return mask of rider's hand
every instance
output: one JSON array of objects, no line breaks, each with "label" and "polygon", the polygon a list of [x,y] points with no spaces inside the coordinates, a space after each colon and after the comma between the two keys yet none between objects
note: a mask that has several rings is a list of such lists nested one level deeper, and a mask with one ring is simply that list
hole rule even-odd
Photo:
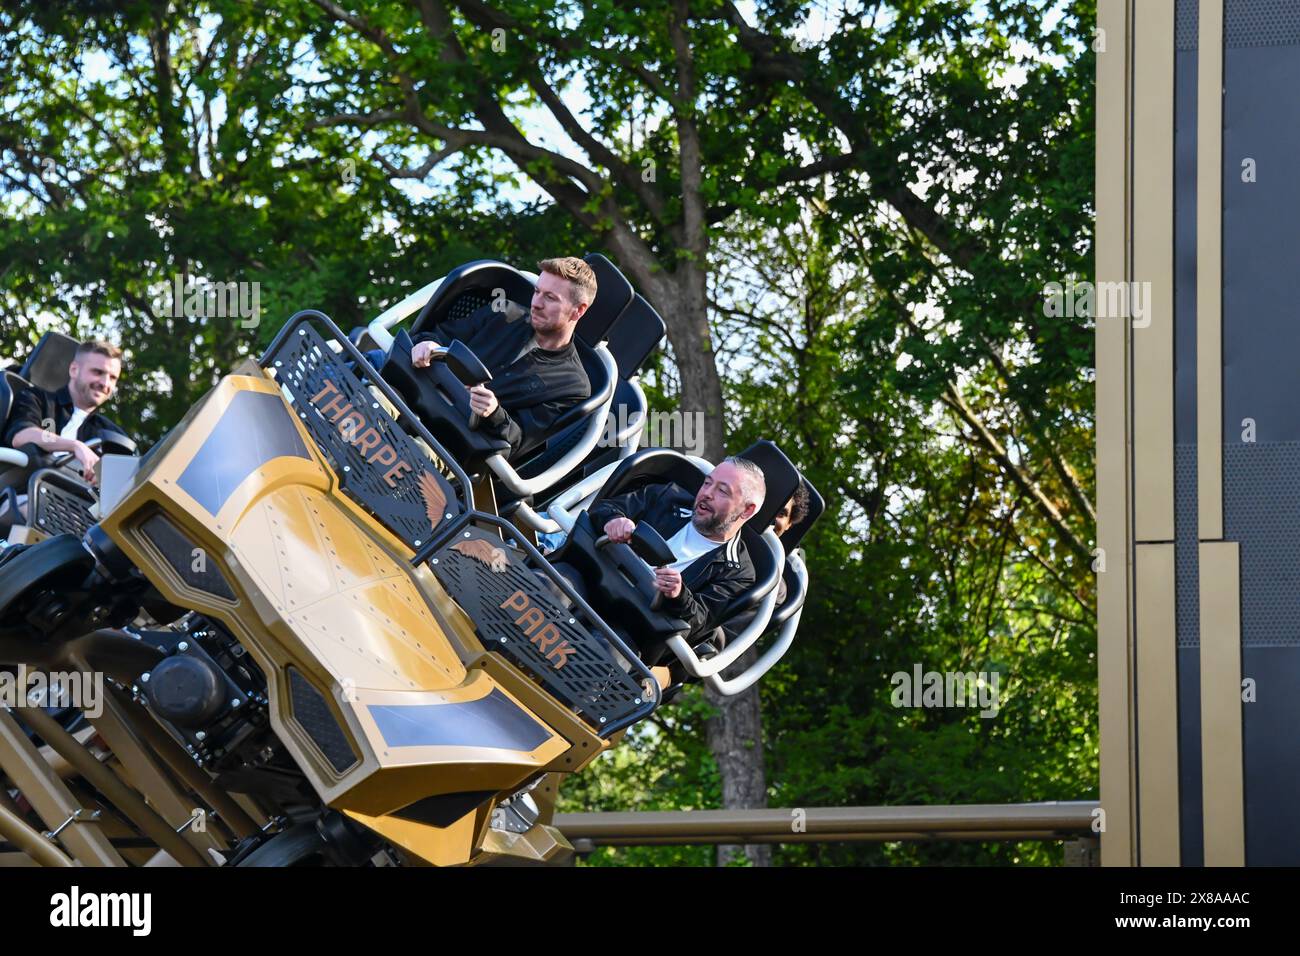
[{"label": "rider's hand", "polygon": [[674,599],[678,597],[682,590],[682,578],[679,571],[668,567],[655,568],[656,585],[659,591],[667,598]]},{"label": "rider's hand", "polygon": [[624,517],[617,517],[608,521],[604,527],[604,532],[613,543],[625,543],[629,541],[636,525],[631,519]]},{"label": "rider's hand", "polygon": [[485,419],[494,413],[499,404],[495,394],[483,385],[478,385],[469,389],[470,409]]},{"label": "rider's hand", "polygon": [[431,357],[435,350],[439,347],[437,343],[433,341],[426,341],[415,344],[411,351],[411,362],[414,367],[421,368],[429,366],[431,362]]},{"label": "rider's hand", "polygon": [[93,484],[96,480],[95,467],[99,460],[99,456],[84,443],[80,441],[75,441],[72,451],[76,459],[82,467],[83,478]]}]

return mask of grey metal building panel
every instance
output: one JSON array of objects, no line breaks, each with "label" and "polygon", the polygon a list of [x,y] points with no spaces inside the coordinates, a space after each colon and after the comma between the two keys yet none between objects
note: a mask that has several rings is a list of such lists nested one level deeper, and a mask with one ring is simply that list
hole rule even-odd
[{"label": "grey metal building panel", "polygon": [[[1227,50],[1225,57],[1223,224],[1223,361],[1224,442],[1230,445],[1242,442],[1243,420],[1252,419],[1258,443],[1300,441],[1300,403],[1297,399],[1297,366],[1300,360],[1300,179],[1294,174],[1300,150],[1300,51],[1295,46]],[[1242,161],[1255,160],[1257,182],[1242,182]]]},{"label": "grey metal building panel", "polygon": [[1197,538],[1197,501],[1196,444],[1178,444],[1175,449],[1175,530],[1176,665],[1177,669],[1180,833],[1180,857],[1182,865],[1203,865],[1202,802],[1203,798],[1201,752],[1199,616],[1199,544]]},{"label": "grey metal building panel", "polygon": [[1300,3],[1295,0],[1226,0],[1224,11],[1225,47],[1230,48],[1241,48],[1300,44]]},{"label": "grey metal building panel", "polygon": [[1260,444],[1227,444],[1224,448],[1225,501],[1224,520],[1225,538],[1240,543],[1242,638],[1243,647],[1300,647],[1300,442]]},{"label": "grey metal building panel", "polygon": [[1243,647],[1243,678],[1254,678],[1256,701],[1243,704],[1246,865],[1296,866],[1300,859],[1300,817],[1296,813],[1300,789],[1300,686],[1300,654],[1294,647]]},{"label": "grey metal building panel", "polygon": [[1177,650],[1179,717],[1178,737],[1179,741],[1179,785],[1180,861],[1183,866],[1204,866],[1203,799],[1202,776],[1200,702],[1200,648],[1181,646]]},{"label": "grey metal building panel", "polygon": [[[1295,816],[1296,797],[1300,792],[1300,751],[1295,732],[1300,723],[1300,481],[1300,401],[1296,401],[1300,328],[1300,184],[1294,175],[1300,137],[1300,1],[1228,0],[1225,9],[1223,188],[1223,412],[1224,536],[1240,547],[1242,674],[1256,682],[1256,702],[1242,704],[1246,859],[1250,865],[1300,864],[1300,825]],[[1254,160],[1255,182],[1243,182],[1243,160]],[[1247,418],[1254,424],[1253,442],[1244,433]]]},{"label": "grey metal building panel", "polygon": [[1193,51],[1197,49],[1199,33],[1199,0],[1176,0],[1175,15],[1175,45],[1177,51]]},{"label": "grey metal building panel", "polygon": [[1197,470],[1197,322],[1196,299],[1197,261],[1197,102],[1198,58],[1196,48],[1198,0],[1178,0],[1176,7],[1174,193],[1175,443],[1175,577],[1178,711],[1180,858],[1184,865],[1200,865],[1203,861],[1200,699],[1198,493]]},{"label": "grey metal building panel", "polygon": [[1199,544],[1197,534],[1197,514],[1198,494],[1196,444],[1180,444],[1175,447],[1175,490],[1176,642],[1179,648],[1199,648]]}]

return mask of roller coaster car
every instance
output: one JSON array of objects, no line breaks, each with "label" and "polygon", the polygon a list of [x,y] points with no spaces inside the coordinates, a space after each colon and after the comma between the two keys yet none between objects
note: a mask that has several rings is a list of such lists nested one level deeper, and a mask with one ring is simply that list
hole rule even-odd
[{"label": "roller coaster car", "polygon": [[[67,811],[69,797],[52,764],[93,775],[86,748],[37,708],[0,712],[0,767],[42,820],[16,818],[0,799],[0,833],[14,846],[41,827],[62,833],[58,845],[82,862],[139,863],[161,850],[178,863],[229,865],[554,862],[570,850],[550,821],[558,774],[581,770],[657,706],[658,688],[641,659],[542,557],[520,529],[491,511],[475,510],[468,473],[326,316],[306,311],[291,318],[262,358],[223,378],[148,455],[104,475],[105,514],[82,534],[60,534],[6,552],[0,571],[0,664],[106,675],[109,689],[93,730],[146,802],[115,796],[109,780],[76,789],[103,815],[103,824]],[[61,756],[35,777],[22,741],[36,735]],[[185,826],[191,807],[201,807],[212,822],[201,830]]]},{"label": "roller coaster car", "polygon": [[[585,554],[600,578],[589,605],[534,547],[526,528],[477,505],[468,468],[430,430],[415,409],[323,313],[293,315],[263,356],[225,377],[143,458],[105,457],[98,520],[0,551],[0,665],[104,676],[102,707],[80,731],[37,707],[0,712],[0,865],[23,860],[138,866],[161,856],[185,865],[436,865],[558,862],[572,850],[550,823],[560,775],[581,770],[662,702],[648,664],[674,654],[692,674],[730,693],[752,683],[784,650],[728,682],[719,659],[756,641],[767,624],[783,553],[761,514],[746,534],[761,580],[732,610],[757,614],[736,644],[705,660],[651,605],[643,560],[663,561],[665,544],[642,534],[633,549],[580,539],[566,553]],[[538,494],[578,475],[579,498],[670,476],[693,489],[704,477],[699,462],[652,449],[588,472],[597,448],[589,430],[609,415],[608,395],[574,419],[583,436],[539,475]],[[492,262],[463,267],[421,300],[421,309],[481,307],[465,300],[466,282],[522,290],[517,272]],[[766,471],[773,503],[799,476],[773,445],[753,451]],[[459,448],[503,485],[513,470],[498,451]],[[482,373],[473,357],[452,346],[438,366],[459,380]],[[636,302],[614,298],[595,317],[610,324]],[[640,343],[662,333],[640,313]],[[600,338],[590,351],[608,371],[609,352]]]},{"label": "roller coaster car", "polygon": [[[18,449],[0,447],[0,536],[13,543],[31,543],[59,533],[83,534],[96,520],[97,490],[85,481],[75,457],[70,453],[47,453],[33,443]],[[0,435],[6,433],[17,397],[25,390],[34,386],[53,392],[68,384],[68,368],[75,354],[77,341],[58,332],[49,332],[44,335],[19,369],[6,369],[0,377]],[[99,455],[135,456],[136,442],[118,431],[86,442]],[[26,504],[20,507],[19,500],[24,496]]]}]

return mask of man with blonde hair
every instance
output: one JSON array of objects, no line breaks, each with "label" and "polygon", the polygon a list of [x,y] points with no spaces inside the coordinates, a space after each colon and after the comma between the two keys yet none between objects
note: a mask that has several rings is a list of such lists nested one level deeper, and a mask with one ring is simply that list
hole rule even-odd
[{"label": "man with blonde hair", "polygon": [[539,263],[539,274],[525,323],[523,309],[508,301],[500,312],[494,302],[460,319],[446,319],[435,330],[415,336],[410,358],[414,367],[428,367],[435,348],[457,339],[472,349],[493,376],[490,386],[480,385],[470,389],[470,406],[481,418],[480,431],[509,442],[511,460],[546,441],[551,426],[565,411],[590,396],[590,382],[572,340],[578,322],[594,300],[598,283],[593,269],[579,257],[545,259]]}]

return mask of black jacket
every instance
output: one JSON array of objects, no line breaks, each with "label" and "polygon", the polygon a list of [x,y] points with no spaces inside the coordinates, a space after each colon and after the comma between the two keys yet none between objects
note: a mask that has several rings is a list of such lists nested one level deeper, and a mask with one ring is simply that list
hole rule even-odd
[{"label": "black jacket", "polygon": [[[58,436],[71,417],[75,407],[68,387],[64,385],[54,394],[34,386],[23,390],[16,397],[4,435],[4,444],[11,447],[15,436],[25,428],[34,427],[47,430]],[[104,415],[96,412],[87,416],[78,428],[76,439],[84,442],[110,433],[123,434],[121,429]]]},{"label": "black jacket", "polygon": [[510,310],[502,313],[485,306],[462,318],[445,320],[433,331],[418,334],[411,340],[415,343],[434,340],[445,346],[456,338],[472,350],[494,376],[488,387],[496,396],[500,406],[479,426],[486,434],[510,442],[510,459],[545,442],[555,421],[568,409],[591,395],[589,380],[573,341],[560,350],[534,349],[516,361],[515,357],[532,338],[533,332],[525,310],[520,317],[518,304],[508,303]]},{"label": "black jacket", "polygon": [[[690,627],[689,642],[694,643],[720,624],[722,611],[729,603],[756,583],[756,571],[741,536],[738,532],[730,541],[701,556],[683,571],[683,589],[676,599],[664,599],[664,611],[687,622]],[[636,491],[596,502],[588,511],[597,532],[602,534],[605,523],[621,516],[649,524],[667,541],[692,519],[695,495],[674,483],[648,485]]]}]

